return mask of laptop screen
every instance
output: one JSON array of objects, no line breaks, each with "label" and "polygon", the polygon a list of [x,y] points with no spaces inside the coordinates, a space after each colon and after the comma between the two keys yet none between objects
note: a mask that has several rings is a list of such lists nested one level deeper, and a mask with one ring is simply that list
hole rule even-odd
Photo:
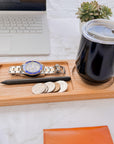
[{"label": "laptop screen", "polygon": [[20,10],[25,11],[45,11],[46,9],[46,0],[0,0],[0,11],[4,11],[2,10],[9,11],[11,10],[22,11]]}]

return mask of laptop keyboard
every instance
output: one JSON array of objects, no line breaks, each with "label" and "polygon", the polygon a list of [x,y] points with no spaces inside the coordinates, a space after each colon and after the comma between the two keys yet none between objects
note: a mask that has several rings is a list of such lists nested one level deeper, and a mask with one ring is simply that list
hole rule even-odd
[{"label": "laptop keyboard", "polygon": [[12,16],[8,15],[9,16],[4,15],[6,16],[0,16],[0,34],[3,33],[1,34],[10,33],[42,33],[43,29],[42,21],[42,17],[40,16],[21,16],[23,15],[19,16],[15,15],[17,16],[10,15]]}]

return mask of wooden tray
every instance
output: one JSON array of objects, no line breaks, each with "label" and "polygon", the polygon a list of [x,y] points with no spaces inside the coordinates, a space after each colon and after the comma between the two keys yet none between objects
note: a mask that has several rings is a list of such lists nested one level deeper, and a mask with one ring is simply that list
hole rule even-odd
[{"label": "wooden tray", "polygon": [[[76,71],[76,69],[73,70],[74,65],[75,61],[73,60],[70,60],[66,61],[56,61],[40,62],[43,63],[45,65],[50,66],[58,63],[59,64],[64,66],[66,70],[66,76],[71,76],[71,80],[72,81],[68,82],[68,88],[67,92],[61,93],[53,93],[45,94],[33,95],[31,89],[34,84],[13,85],[6,85],[0,84],[0,106],[15,105],[28,104],[39,103],[56,102],[67,101],[80,100],[93,99],[110,98],[114,98],[114,79],[112,79],[108,82],[104,84],[102,84],[98,86],[87,84],[81,79]],[[0,63],[0,81],[2,81],[8,79],[16,79],[21,78],[23,77],[17,76],[13,76],[8,73],[9,67],[9,66],[16,65],[20,65],[23,63]],[[26,78],[25,75],[23,78]]]}]

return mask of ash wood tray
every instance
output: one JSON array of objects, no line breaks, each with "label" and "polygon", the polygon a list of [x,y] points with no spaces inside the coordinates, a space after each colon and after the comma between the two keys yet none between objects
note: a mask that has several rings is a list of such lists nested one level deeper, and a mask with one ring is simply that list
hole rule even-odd
[{"label": "ash wood tray", "polygon": [[[66,70],[66,76],[71,76],[71,81],[68,82],[68,89],[66,92],[60,93],[52,93],[35,95],[33,94],[32,93],[31,89],[34,84],[30,84],[14,85],[6,85],[0,84],[0,106],[15,105],[29,104],[38,103],[56,102],[67,101],[80,100],[93,99],[110,98],[114,98],[114,79],[112,79],[108,82],[104,84],[99,85],[99,86],[87,84],[81,79],[76,71],[76,69],[73,70],[73,69],[75,62],[74,60],[69,60],[67,61],[56,61],[40,62],[43,63],[45,65],[50,66],[58,63],[59,64],[64,66]],[[28,77],[13,76],[8,73],[9,67],[13,65],[20,65],[23,63],[0,63],[0,81],[6,80],[9,79],[15,79],[26,78]],[[61,76],[63,75],[59,75],[57,76]]]}]

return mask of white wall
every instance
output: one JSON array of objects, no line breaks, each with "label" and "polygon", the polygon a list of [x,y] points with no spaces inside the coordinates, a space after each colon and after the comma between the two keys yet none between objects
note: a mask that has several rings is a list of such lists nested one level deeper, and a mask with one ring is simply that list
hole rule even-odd
[{"label": "white wall", "polygon": [[[80,7],[80,5],[83,1],[87,2],[85,1],[93,1],[91,0],[47,0],[48,4],[48,9],[49,13],[51,11],[53,11],[53,15],[55,15],[55,14],[59,17],[74,17],[75,15],[76,10],[77,12],[78,7]],[[96,0],[101,4],[103,4],[109,6],[112,10],[114,14],[114,0]],[[51,15],[52,17],[52,12]]]}]

